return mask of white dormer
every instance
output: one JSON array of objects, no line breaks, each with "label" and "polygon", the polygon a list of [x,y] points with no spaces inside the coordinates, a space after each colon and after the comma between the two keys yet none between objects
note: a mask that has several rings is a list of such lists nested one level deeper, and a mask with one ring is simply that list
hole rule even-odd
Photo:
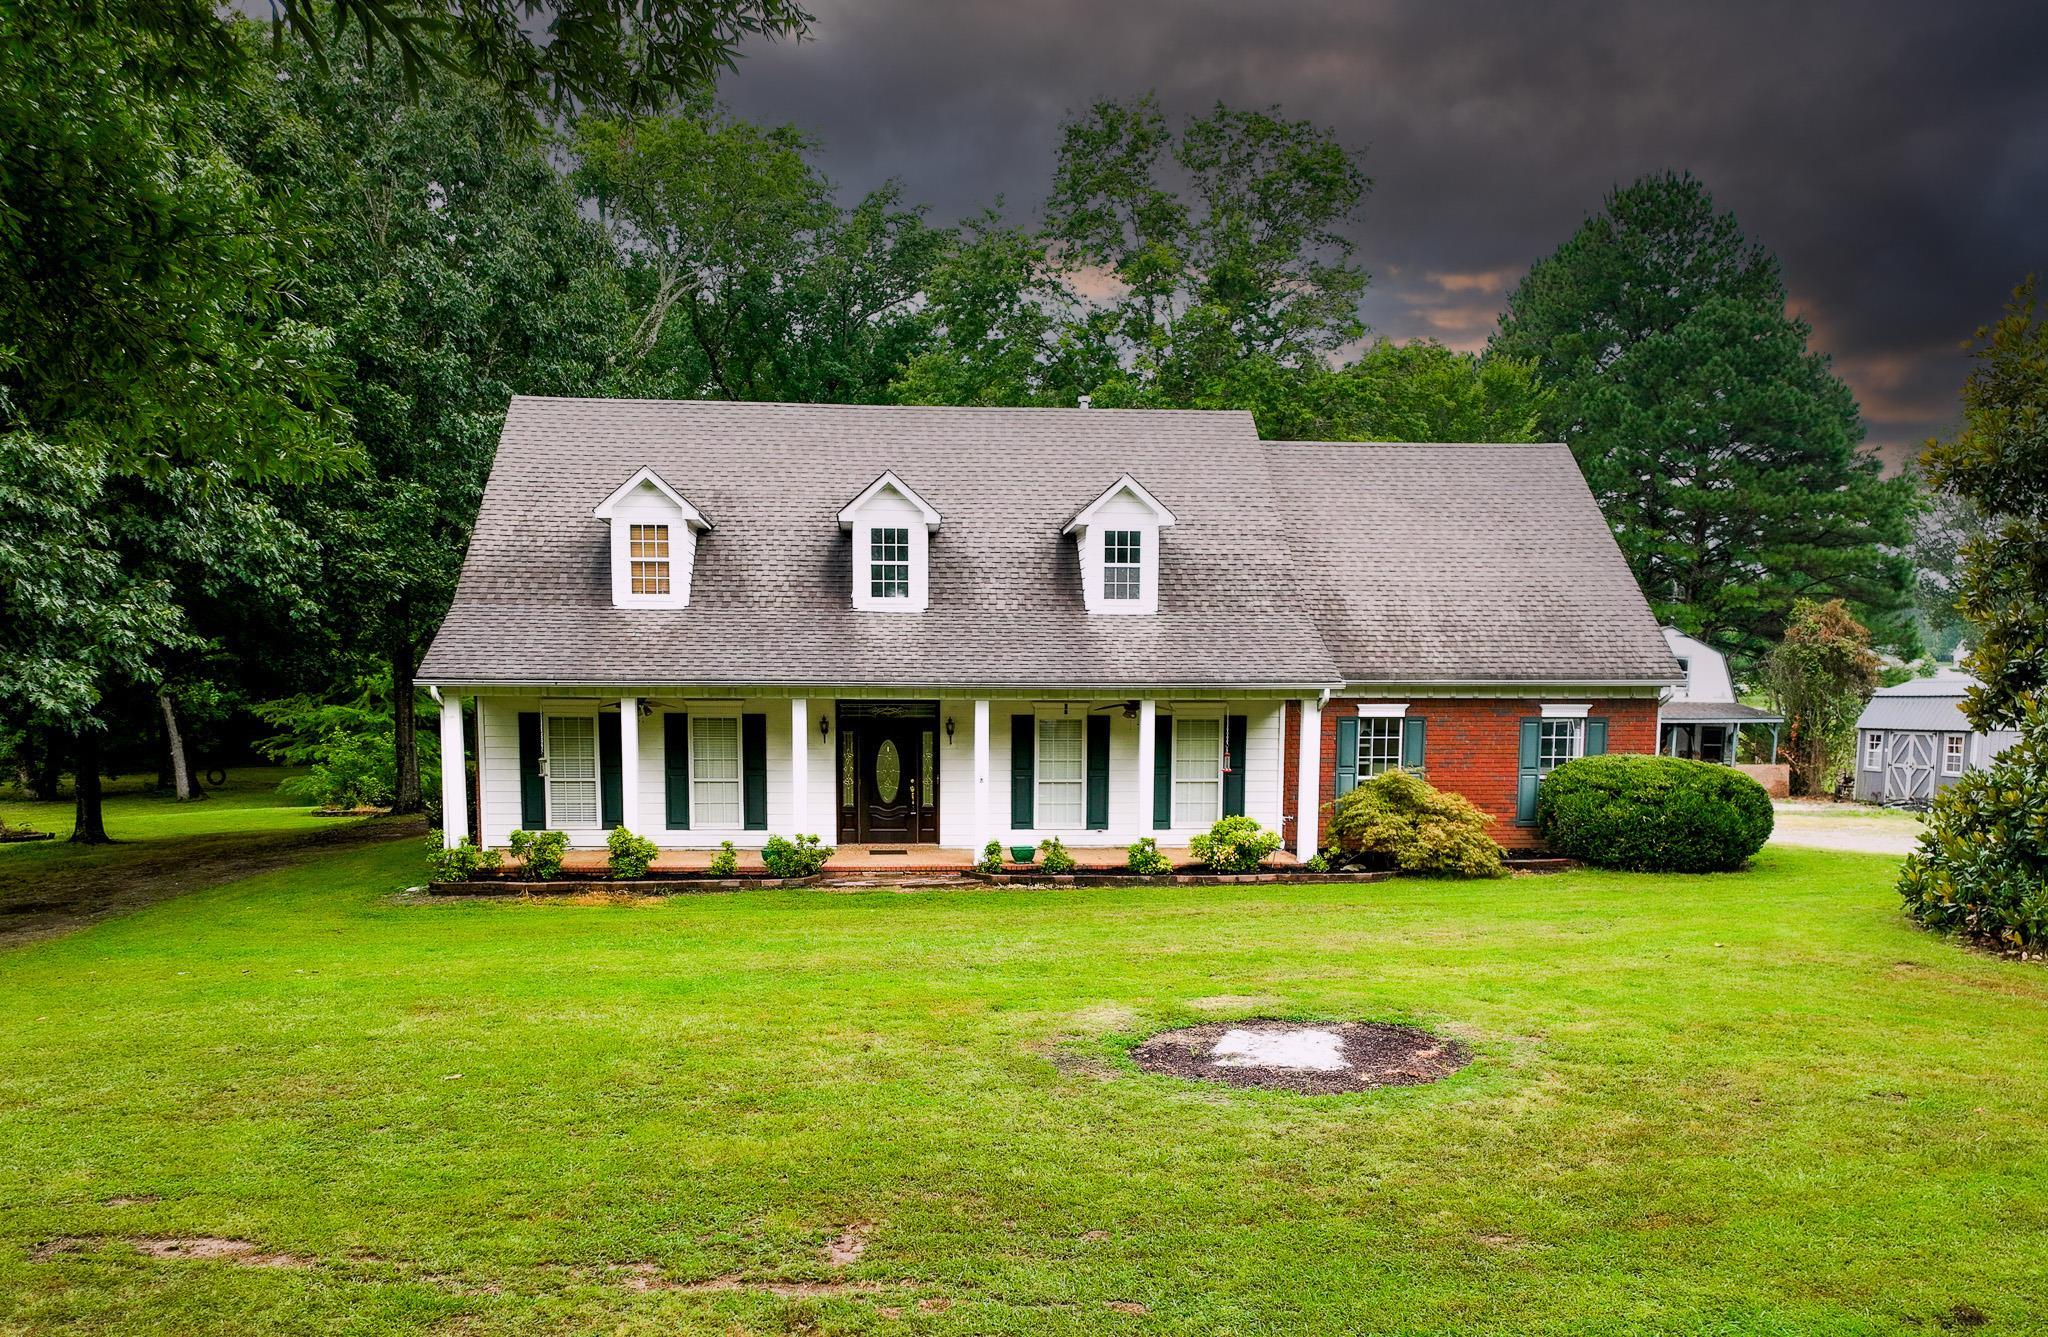
[{"label": "white dormer", "polygon": [[678,608],[688,606],[698,535],[713,529],[709,520],[650,468],[641,468],[595,509],[594,516],[609,523],[612,601],[615,607]]},{"label": "white dormer", "polygon": [[1070,521],[1061,533],[1076,536],[1080,554],[1085,608],[1091,614],[1152,614],[1158,612],[1160,532],[1176,523],[1173,513],[1126,473]]},{"label": "white dormer", "polygon": [[940,514],[892,472],[884,472],[839,512],[838,522],[852,538],[853,604],[858,611],[921,612],[929,606],[929,537],[941,524]]}]

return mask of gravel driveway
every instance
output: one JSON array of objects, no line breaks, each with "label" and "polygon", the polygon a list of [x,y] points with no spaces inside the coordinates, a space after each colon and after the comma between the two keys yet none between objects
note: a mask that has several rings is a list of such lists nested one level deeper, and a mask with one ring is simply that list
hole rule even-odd
[{"label": "gravel driveway", "polygon": [[1915,848],[1923,827],[1918,815],[1909,812],[1831,803],[1797,802],[1774,803],[1775,823],[1771,843],[1858,852],[1905,855]]}]

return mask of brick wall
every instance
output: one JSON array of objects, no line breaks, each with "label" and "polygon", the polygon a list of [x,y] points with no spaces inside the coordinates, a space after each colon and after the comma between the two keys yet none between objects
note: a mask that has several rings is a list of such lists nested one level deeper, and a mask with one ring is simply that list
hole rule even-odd
[{"label": "brick wall", "polygon": [[[1531,698],[1410,699],[1408,716],[1422,716],[1426,721],[1425,769],[1431,785],[1467,796],[1494,819],[1490,834],[1507,849],[1530,848],[1539,843],[1532,828],[1515,825],[1520,720],[1541,715],[1542,700]],[[1609,753],[1650,753],[1656,750],[1658,703],[1654,698],[1595,698],[1561,695],[1551,700],[1573,703],[1591,702],[1593,716],[1609,720],[1608,749]],[[1326,805],[1335,795],[1337,720],[1356,716],[1357,705],[1375,697],[1331,698],[1322,715],[1320,796]],[[1285,789],[1285,811],[1294,813],[1298,800],[1291,777]]]}]

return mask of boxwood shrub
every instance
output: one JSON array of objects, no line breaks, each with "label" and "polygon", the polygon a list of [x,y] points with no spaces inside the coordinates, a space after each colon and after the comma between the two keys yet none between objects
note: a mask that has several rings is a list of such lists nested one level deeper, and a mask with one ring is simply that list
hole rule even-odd
[{"label": "boxwood shrub", "polygon": [[1772,805],[1764,788],[1748,776],[1723,765],[1660,756],[1610,755],[1572,760],[1545,777],[1538,791],[1537,828],[1552,851],[1601,867],[1650,872],[1730,871],[1741,867],[1768,839],[1774,824]]}]

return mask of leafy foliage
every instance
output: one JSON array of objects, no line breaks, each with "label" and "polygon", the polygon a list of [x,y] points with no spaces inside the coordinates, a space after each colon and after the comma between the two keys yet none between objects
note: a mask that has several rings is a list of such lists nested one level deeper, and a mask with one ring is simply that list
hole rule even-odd
[{"label": "leafy foliage", "polygon": [[2035,950],[2048,946],[2048,713],[2039,697],[2024,700],[2019,742],[2005,749],[1986,769],[1971,771],[1936,794],[1918,850],[1907,859],[1897,885],[1909,914],[1928,928],[1967,934],[2006,947]]},{"label": "leafy foliage", "polygon": [[537,881],[551,881],[560,876],[567,847],[567,837],[564,832],[551,830],[534,832],[521,829],[510,833],[508,847],[512,855],[521,861],[521,873],[527,879]]},{"label": "leafy foliage", "polygon": [[1228,874],[1254,872],[1282,844],[1281,836],[1262,827],[1249,816],[1229,816],[1219,819],[1208,831],[1197,835],[1190,842],[1191,854],[1214,873]]},{"label": "leafy foliage", "polygon": [[630,879],[644,877],[660,849],[653,840],[633,833],[623,826],[612,829],[608,839],[608,872],[611,877]]},{"label": "leafy foliage", "polygon": [[1330,844],[1346,859],[1386,865],[1411,874],[1492,877],[1503,875],[1502,850],[1488,835],[1489,820],[1484,812],[1463,796],[1438,790],[1414,773],[1397,768],[1363,781],[1333,802],[1327,832]]},{"label": "leafy foliage", "polygon": [[1004,865],[1004,851],[1000,840],[991,839],[984,847],[981,858],[976,865],[978,871],[989,874],[1000,873]]},{"label": "leafy foliage", "polygon": [[1172,863],[1158,848],[1156,839],[1148,836],[1133,842],[1127,847],[1126,868],[1135,875],[1160,876],[1172,872]]},{"label": "leafy foliage", "polygon": [[1602,867],[1648,872],[1704,872],[1737,870],[1767,841],[1774,825],[1773,805],[1763,787],[1746,775],[1722,765],[1661,756],[1611,755],[1581,758],[1564,764],[1544,778],[1538,793],[1536,826],[1554,851]]},{"label": "leafy foliage", "polygon": [[500,867],[503,858],[496,849],[480,849],[465,836],[453,847],[443,847],[440,836],[429,837],[428,862],[436,880],[445,882],[470,881],[480,872],[494,870]]},{"label": "leafy foliage", "polygon": [[1424,442],[1512,443],[1538,440],[1549,398],[1531,361],[1502,355],[1482,356],[1459,352],[1431,339],[1400,344],[1381,338],[1355,361],[1312,383],[1310,400],[1316,420],[1289,434],[1313,439]]},{"label": "leafy foliage", "polygon": [[1070,874],[1076,869],[1076,862],[1060,837],[1049,837],[1040,843],[1038,866],[1042,873],[1057,875]]},{"label": "leafy foliage", "polygon": [[[283,782],[280,790],[317,805],[334,808],[389,807],[397,790],[395,762],[390,743],[394,715],[389,676],[371,673],[355,682],[353,695],[336,701],[303,695],[255,705],[254,714],[279,732],[259,741],[260,750],[282,764],[310,768],[306,774]],[[421,740],[422,764],[432,789],[439,790],[438,739],[429,734]]]},{"label": "leafy foliage", "polygon": [[707,872],[714,877],[730,877],[737,873],[737,854],[733,841],[723,840],[709,862]]},{"label": "leafy foliage", "polygon": [[763,862],[771,876],[784,879],[800,879],[815,876],[835,852],[833,847],[823,845],[820,837],[814,834],[801,834],[791,838],[772,836],[765,843],[762,853]]},{"label": "leafy foliage", "polygon": [[1791,761],[1791,788],[1796,794],[1826,794],[1832,776],[1852,760],[1856,720],[1879,685],[1881,663],[1869,647],[1868,634],[1841,599],[1822,602],[1795,600],[1783,640],[1773,648],[1765,664],[1765,677],[1786,718],[1786,749]]}]

